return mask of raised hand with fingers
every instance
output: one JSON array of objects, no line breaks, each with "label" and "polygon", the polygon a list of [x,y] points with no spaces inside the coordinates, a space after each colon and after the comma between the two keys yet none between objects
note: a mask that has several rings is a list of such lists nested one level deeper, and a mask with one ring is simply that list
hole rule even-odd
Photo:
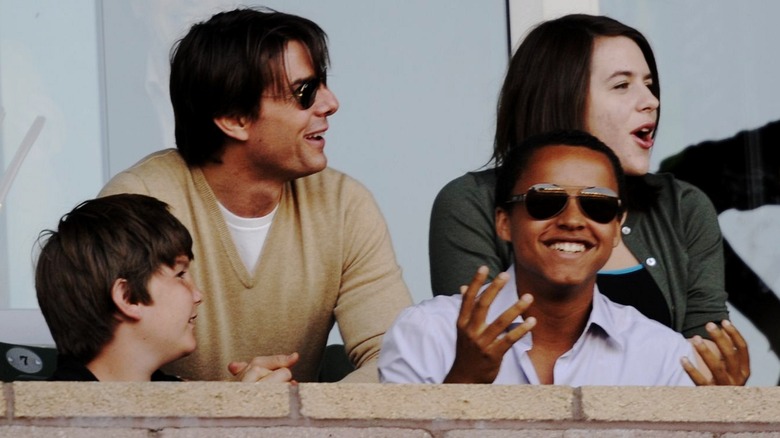
[{"label": "raised hand with fingers", "polygon": [[486,317],[490,306],[498,293],[506,283],[509,277],[506,273],[499,274],[489,286],[478,297],[478,293],[487,278],[488,268],[483,266],[478,269],[471,282],[463,292],[462,302],[457,322],[457,333],[456,352],[453,365],[443,383],[492,383],[498,374],[505,353],[522,337],[533,328],[536,322],[534,318],[529,318],[511,330],[507,330],[516,318],[525,312],[533,301],[532,295],[525,294],[515,304],[505,311],[492,323],[486,325]]},{"label": "raised hand with fingers", "polygon": [[288,355],[260,356],[254,358],[249,362],[232,362],[228,364],[228,369],[233,376],[239,381],[246,382],[288,382],[295,383],[292,379],[292,373],[290,369],[299,359],[298,353],[293,353]]},{"label": "raised hand with fingers", "polygon": [[747,343],[735,326],[729,320],[724,320],[720,328],[715,324],[711,322],[707,324],[706,328],[713,341],[705,340],[698,336],[692,338],[693,345],[701,360],[700,366],[708,368],[709,374],[697,368],[688,360],[683,360],[683,366],[688,374],[697,386],[712,385],[727,385],[744,386],[750,375],[750,361]]}]

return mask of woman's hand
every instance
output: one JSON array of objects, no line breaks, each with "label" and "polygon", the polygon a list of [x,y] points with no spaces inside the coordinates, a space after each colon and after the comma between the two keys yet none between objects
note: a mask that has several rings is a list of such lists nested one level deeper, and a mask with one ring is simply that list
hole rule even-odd
[{"label": "woman's hand", "polygon": [[713,340],[704,340],[698,335],[690,339],[699,357],[697,361],[700,368],[707,368],[704,373],[687,359],[683,359],[683,367],[697,386],[712,385],[729,385],[744,386],[750,375],[750,362],[747,344],[743,337],[730,321],[724,320],[721,328],[711,322],[706,325],[706,329]]}]

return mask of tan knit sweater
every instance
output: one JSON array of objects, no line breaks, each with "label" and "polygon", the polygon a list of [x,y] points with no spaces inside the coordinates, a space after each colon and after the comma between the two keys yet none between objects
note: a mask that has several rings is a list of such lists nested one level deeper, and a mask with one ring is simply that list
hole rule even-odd
[{"label": "tan knit sweater", "polygon": [[254,273],[247,271],[235,247],[214,195],[199,168],[189,168],[176,150],[170,149],[151,154],[129,169],[116,175],[101,191],[100,196],[118,193],[140,193],[156,197],[170,205],[172,213],[183,222],[193,236],[195,258],[190,271],[204,295],[196,325],[197,351],[166,369],[188,379],[203,380],[223,380],[231,377],[227,369],[228,361],[249,360],[255,356],[298,352],[302,356],[293,370],[294,379],[303,382],[316,380],[318,367],[332,324],[337,321],[350,359],[359,369],[348,376],[347,381],[373,382],[378,380],[376,366],[383,335],[401,309],[412,303],[397,263],[386,224],[370,193],[359,182],[331,168],[287,184]]}]

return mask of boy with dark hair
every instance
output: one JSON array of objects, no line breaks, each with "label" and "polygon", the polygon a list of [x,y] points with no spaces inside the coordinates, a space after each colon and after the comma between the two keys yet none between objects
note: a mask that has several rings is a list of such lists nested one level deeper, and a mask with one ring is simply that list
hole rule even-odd
[{"label": "boy with dark hair", "polygon": [[[35,277],[38,302],[55,341],[59,355],[57,368],[51,380],[102,381],[175,381],[179,378],[162,373],[158,368],[190,353],[196,349],[194,326],[202,296],[187,270],[193,257],[191,236],[185,227],[169,212],[165,203],[145,195],[121,194],[83,202],[60,220],[56,231],[45,230],[38,239],[41,246]],[[253,381],[270,374],[246,369],[242,376],[246,380]]]}]

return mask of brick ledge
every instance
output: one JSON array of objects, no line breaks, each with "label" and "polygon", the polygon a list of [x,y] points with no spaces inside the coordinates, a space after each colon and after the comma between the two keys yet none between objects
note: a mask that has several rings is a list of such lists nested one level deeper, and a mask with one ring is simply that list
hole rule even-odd
[{"label": "brick ledge", "polygon": [[455,437],[478,428],[480,438],[499,437],[518,429],[533,430],[538,437],[578,436],[631,436],[663,431],[664,436],[698,437],[743,436],[779,436],[765,432],[780,432],[780,387],[714,387],[702,388],[592,387],[574,388],[558,386],[321,384],[250,384],[221,382],[143,383],[16,382],[3,384],[0,411],[6,414],[0,421],[0,436],[27,435],[37,436],[105,434],[107,427],[115,437],[156,435],[169,436],[208,436],[220,428],[234,436],[262,435],[285,436],[332,434],[347,436],[404,436]]}]

